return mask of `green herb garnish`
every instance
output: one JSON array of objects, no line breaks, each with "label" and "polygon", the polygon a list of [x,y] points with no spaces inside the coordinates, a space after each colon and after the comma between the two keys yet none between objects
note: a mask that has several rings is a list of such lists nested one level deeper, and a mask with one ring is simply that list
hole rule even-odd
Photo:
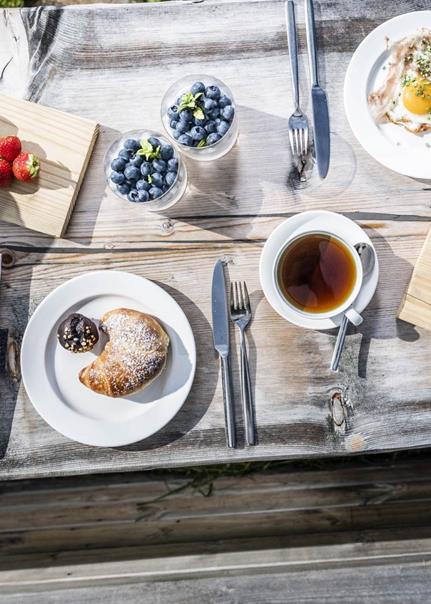
[{"label": "green herb garnish", "polygon": [[206,139],[203,139],[198,143],[197,148],[201,148],[205,146],[206,146]]},{"label": "green herb garnish", "polygon": [[204,113],[202,109],[197,103],[198,99],[203,95],[202,91],[194,95],[190,91],[181,97],[181,101],[178,107],[178,113],[180,113],[185,109],[192,109],[193,115],[196,119],[204,119],[205,117]]},{"label": "green herb garnish", "polygon": [[140,141],[141,147],[136,153],[145,157],[147,161],[149,161],[160,157],[160,145],[155,149],[147,139],[143,139]]}]

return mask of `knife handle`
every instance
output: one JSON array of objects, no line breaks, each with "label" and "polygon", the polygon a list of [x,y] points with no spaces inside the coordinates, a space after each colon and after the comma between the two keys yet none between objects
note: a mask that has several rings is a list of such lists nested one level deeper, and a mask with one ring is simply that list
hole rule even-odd
[{"label": "knife handle", "polygon": [[288,0],[285,4],[285,10],[287,29],[288,48],[289,52],[292,81],[292,85],[294,96],[295,109],[299,109],[299,85],[298,64],[297,41],[295,10],[294,0]]},{"label": "knife handle", "polygon": [[236,448],[235,420],[234,409],[230,371],[229,357],[227,356],[221,356],[222,380],[223,389],[224,409],[226,434],[227,446],[230,448]]},{"label": "knife handle", "polygon": [[306,33],[307,39],[308,53],[312,86],[319,86],[318,77],[317,54],[317,46],[316,31],[314,13],[313,0],[305,0]]}]

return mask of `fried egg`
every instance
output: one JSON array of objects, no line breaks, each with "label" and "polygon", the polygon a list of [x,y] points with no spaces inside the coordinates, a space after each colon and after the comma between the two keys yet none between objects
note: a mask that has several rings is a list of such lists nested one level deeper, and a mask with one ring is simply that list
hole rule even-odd
[{"label": "fried egg", "polygon": [[390,122],[402,126],[411,132],[418,135],[431,130],[431,29],[422,28],[413,35],[396,42],[388,46],[389,58],[384,68],[386,72],[384,80],[380,86],[368,96],[368,101],[371,112],[376,122]]}]

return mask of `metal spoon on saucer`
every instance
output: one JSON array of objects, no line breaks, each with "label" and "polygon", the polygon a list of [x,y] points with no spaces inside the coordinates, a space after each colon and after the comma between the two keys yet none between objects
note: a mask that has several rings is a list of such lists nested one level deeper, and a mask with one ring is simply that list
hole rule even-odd
[{"label": "metal spoon on saucer", "polygon": [[[374,267],[375,263],[375,253],[373,248],[367,243],[357,243],[355,248],[360,258],[363,270],[363,280],[370,274]],[[349,320],[346,314],[344,314],[338,333],[331,362],[331,371],[336,372],[338,370],[340,359],[344,344],[348,326]]]}]

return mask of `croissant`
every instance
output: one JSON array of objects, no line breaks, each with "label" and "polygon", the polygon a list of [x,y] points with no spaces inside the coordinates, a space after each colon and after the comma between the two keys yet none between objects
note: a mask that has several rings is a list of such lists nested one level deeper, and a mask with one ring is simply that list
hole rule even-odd
[{"label": "croissant", "polygon": [[113,397],[121,397],[135,392],[149,385],[165,368],[169,344],[169,337],[156,319],[149,315],[135,310],[124,308],[120,308],[109,311],[101,318],[100,329],[108,335],[109,340],[101,354],[89,365],[81,370],[79,376],[80,382],[95,392]]}]

